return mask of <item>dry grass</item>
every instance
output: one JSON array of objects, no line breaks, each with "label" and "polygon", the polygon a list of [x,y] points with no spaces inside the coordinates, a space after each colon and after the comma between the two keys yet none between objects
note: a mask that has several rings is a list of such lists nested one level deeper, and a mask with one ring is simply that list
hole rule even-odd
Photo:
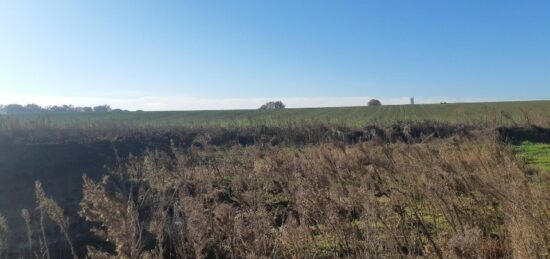
[{"label": "dry grass", "polygon": [[95,183],[84,177],[84,198],[82,205],[81,216],[90,221],[97,221],[101,223],[100,227],[91,229],[94,234],[114,244],[115,248],[114,254],[100,251],[92,246],[88,246],[88,255],[93,258],[109,258],[113,257],[120,258],[138,258],[142,249],[141,242],[141,228],[137,213],[136,205],[124,195],[131,195],[129,194],[124,194],[120,191],[116,191],[114,195],[107,195],[107,184],[110,178],[106,177],[99,183]]},{"label": "dry grass", "polygon": [[65,216],[63,211],[59,205],[52,199],[46,196],[41,183],[42,182],[36,181],[35,186],[35,193],[37,201],[38,207],[37,209],[40,211],[41,219],[41,227],[43,235],[43,240],[42,242],[44,249],[42,254],[47,258],[50,258],[50,252],[48,248],[48,242],[46,238],[44,227],[44,215],[46,215],[59,229],[61,233],[69,245],[70,251],[74,259],[78,257],[75,250],[69,235],[69,219]]},{"label": "dry grass", "polygon": [[9,228],[7,222],[5,218],[1,213],[0,216],[0,258],[4,258],[4,256],[7,256],[7,251],[9,247],[9,234],[10,236]]},{"label": "dry grass", "polygon": [[[28,210],[21,213],[27,227],[28,257],[54,258],[46,232],[48,222],[53,223],[68,245],[72,257],[105,258],[411,258],[542,258],[550,257],[550,178],[535,170],[526,168],[509,147],[496,141],[496,136],[481,134],[475,130],[436,124],[426,127],[410,124],[383,129],[371,126],[360,131],[324,128],[304,128],[299,132],[291,128],[243,130],[222,130],[197,134],[189,146],[172,145],[171,152],[151,152],[141,157],[131,157],[110,174],[95,182],[84,175],[83,194],[79,215],[86,221],[96,239],[87,243],[73,242],[68,219],[59,205],[45,194],[40,182],[36,182],[38,220],[33,219]],[[8,226],[0,216],[0,257]],[[37,226],[38,230],[33,232],[33,221]]]},{"label": "dry grass", "polygon": [[535,189],[508,148],[494,143],[492,139],[456,139],[420,144],[387,144],[367,143],[351,145],[324,144],[300,148],[238,147],[222,150],[207,148],[183,152],[175,159],[154,153],[142,159],[135,159],[128,167],[98,182],[85,179],[81,216],[102,226],[94,231],[115,246],[115,252],[103,247],[90,248],[89,256],[129,258],[146,257],[162,258],[217,257],[250,258],[274,257],[278,258],[347,257],[378,258],[382,257],[489,258],[541,258],[549,255],[550,222],[547,190]]},{"label": "dry grass", "polygon": [[21,213],[21,215],[24,221],[26,229],[27,239],[28,244],[29,252],[27,256],[31,257],[35,256],[33,254],[33,234],[31,221],[31,217],[29,212],[27,209],[23,209]]}]

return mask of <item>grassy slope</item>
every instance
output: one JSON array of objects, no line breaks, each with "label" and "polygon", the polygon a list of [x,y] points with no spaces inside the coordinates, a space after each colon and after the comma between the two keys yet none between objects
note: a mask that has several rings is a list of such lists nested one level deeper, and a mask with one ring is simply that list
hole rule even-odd
[{"label": "grassy slope", "polygon": [[[212,111],[174,111],[152,112],[137,112],[98,114],[62,114],[40,115],[41,120],[36,120],[37,115],[23,115],[11,116],[10,120],[25,123],[30,119],[35,123],[59,127],[70,125],[76,125],[85,127],[99,125],[105,126],[110,125],[149,126],[242,126],[259,124],[276,125],[289,122],[329,122],[354,126],[361,126],[367,124],[385,124],[407,120],[434,120],[455,123],[482,123],[513,124],[513,121],[520,123],[526,122],[527,117],[534,123],[547,123],[550,119],[550,101],[523,101],[516,102],[474,103],[450,104],[404,105],[391,105],[379,107],[345,107],[323,108],[308,108],[277,110],[234,110]],[[5,122],[7,116],[3,116],[0,123]]]}]

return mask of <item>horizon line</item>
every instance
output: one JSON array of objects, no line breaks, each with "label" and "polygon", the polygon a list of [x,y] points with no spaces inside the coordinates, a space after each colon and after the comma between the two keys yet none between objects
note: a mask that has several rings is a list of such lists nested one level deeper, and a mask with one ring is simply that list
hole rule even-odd
[{"label": "horizon line", "polygon": [[[254,110],[259,108],[263,104],[267,102],[280,100],[285,104],[288,109],[348,107],[360,107],[367,106],[367,102],[371,99],[377,99],[381,101],[383,106],[400,105],[410,105],[410,97],[400,97],[378,98],[366,96],[346,97],[294,97],[272,98],[204,98],[165,96],[158,96],[128,97],[124,98],[118,97],[89,97],[67,96],[23,96],[10,95],[6,96],[0,96],[0,104],[19,104],[23,105],[30,104],[36,104],[43,107],[52,106],[73,105],[76,107],[91,107],[99,105],[108,105],[115,109],[119,109],[135,111],[205,111],[228,110]],[[415,105],[448,103],[446,104],[475,103],[514,102],[529,101],[546,101],[543,99],[512,99],[498,98],[464,97],[432,97],[418,96],[413,98],[415,99]]]}]

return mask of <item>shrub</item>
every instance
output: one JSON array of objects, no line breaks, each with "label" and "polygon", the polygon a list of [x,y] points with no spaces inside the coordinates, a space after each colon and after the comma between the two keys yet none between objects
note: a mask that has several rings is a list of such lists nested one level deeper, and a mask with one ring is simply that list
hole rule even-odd
[{"label": "shrub", "polygon": [[372,99],[368,101],[367,105],[370,106],[381,106],[382,104],[379,100],[375,99]]},{"label": "shrub", "polygon": [[260,110],[277,109],[284,109],[285,107],[285,105],[280,101],[270,101],[263,105],[259,108]]}]

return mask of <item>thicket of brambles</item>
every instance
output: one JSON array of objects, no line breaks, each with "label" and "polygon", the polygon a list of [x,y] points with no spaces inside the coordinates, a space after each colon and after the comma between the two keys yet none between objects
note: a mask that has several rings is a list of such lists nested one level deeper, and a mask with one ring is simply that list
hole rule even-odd
[{"label": "thicket of brambles", "polygon": [[[319,125],[289,128],[205,129],[194,132],[193,139],[178,139],[176,135],[167,136],[171,143],[165,151],[152,151],[144,156],[128,158],[100,181],[94,181],[84,176],[83,193],[79,216],[87,222],[85,227],[89,232],[73,229],[68,219],[77,215],[65,215],[62,208],[44,192],[40,183],[36,184],[37,207],[22,211],[22,219],[27,227],[27,243],[16,255],[31,258],[75,257],[104,258],[328,258],[335,257],[380,258],[424,257],[429,258],[543,258],[550,255],[550,176],[526,165],[515,156],[507,144],[501,142],[505,129],[498,131],[429,122],[422,124],[400,124],[388,128],[368,127],[361,129],[333,129]],[[16,251],[8,251],[9,223],[0,215],[0,258],[13,256]],[[156,133],[151,132],[137,137],[153,141]],[[56,228],[57,235],[51,235],[52,225]]]}]

